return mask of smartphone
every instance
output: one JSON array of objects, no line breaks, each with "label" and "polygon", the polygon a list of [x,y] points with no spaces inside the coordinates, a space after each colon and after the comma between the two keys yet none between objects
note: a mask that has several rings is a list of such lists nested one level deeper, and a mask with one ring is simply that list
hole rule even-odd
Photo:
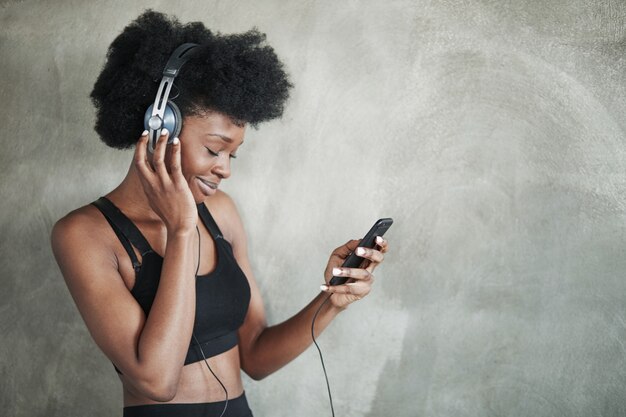
[{"label": "smartphone", "polygon": [[[393,223],[393,219],[389,218],[378,219],[363,239],[359,242],[358,247],[372,248],[376,245],[375,238],[378,236],[383,236],[386,231],[390,228]],[[354,268],[359,267],[364,258],[358,256],[353,252],[347,257],[341,267]],[[341,277],[333,276],[328,285],[340,285],[345,283],[350,277]]]}]

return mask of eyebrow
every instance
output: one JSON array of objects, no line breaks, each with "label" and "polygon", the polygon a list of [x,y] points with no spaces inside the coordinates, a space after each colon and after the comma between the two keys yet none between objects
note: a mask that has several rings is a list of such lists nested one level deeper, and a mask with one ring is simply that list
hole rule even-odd
[{"label": "eyebrow", "polygon": [[[234,143],[232,142],[234,141],[230,138],[226,136],[214,133],[210,133],[206,134],[209,136],[213,136],[221,138],[224,141],[230,144]],[[241,145],[245,142],[242,141],[240,145]]]}]

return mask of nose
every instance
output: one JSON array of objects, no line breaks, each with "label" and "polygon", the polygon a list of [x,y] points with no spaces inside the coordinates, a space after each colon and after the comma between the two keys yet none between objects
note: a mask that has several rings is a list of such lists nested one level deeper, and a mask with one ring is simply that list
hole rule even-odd
[{"label": "nose", "polygon": [[229,178],[231,173],[230,168],[230,156],[227,152],[222,152],[213,168],[213,172],[222,179],[226,179]]}]

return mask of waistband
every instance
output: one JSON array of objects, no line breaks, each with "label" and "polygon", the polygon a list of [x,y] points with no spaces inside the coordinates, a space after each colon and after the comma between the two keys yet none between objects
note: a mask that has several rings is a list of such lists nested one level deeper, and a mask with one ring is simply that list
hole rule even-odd
[{"label": "waistband", "polygon": [[[123,407],[123,417],[219,417],[224,409],[225,401],[220,402],[200,403],[173,403],[151,404]],[[228,400],[227,409],[222,417],[252,417],[252,413],[248,405],[246,397],[244,392],[241,396]]]}]

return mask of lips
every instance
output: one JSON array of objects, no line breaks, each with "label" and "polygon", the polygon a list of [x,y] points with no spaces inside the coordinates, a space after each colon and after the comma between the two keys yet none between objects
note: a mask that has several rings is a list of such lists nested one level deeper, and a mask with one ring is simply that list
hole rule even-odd
[{"label": "lips", "polygon": [[215,190],[218,188],[218,184],[210,181],[204,180],[203,178],[197,177],[199,181],[206,185],[210,188],[214,190]]}]

